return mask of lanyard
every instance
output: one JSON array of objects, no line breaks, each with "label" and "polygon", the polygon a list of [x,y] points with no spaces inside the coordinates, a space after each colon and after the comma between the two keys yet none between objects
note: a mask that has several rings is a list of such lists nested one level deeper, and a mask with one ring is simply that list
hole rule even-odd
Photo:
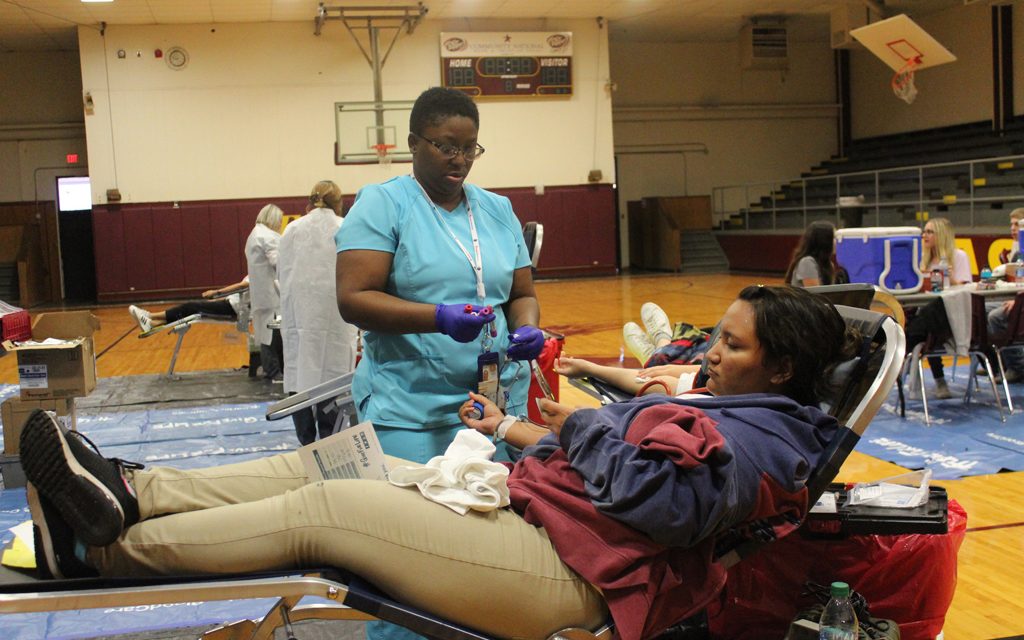
[{"label": "lanyard", "polygon": [[432,209],[444,227],[468,261],[475,274],[477,298],[483,303],[486,296],[483,275],[483,267],[479,239],[470,202],[468,196],[465,197],[465,203],[475,258],[470,253],[450,228],[443,215],[422,186],[413,175],[414,180]]}]

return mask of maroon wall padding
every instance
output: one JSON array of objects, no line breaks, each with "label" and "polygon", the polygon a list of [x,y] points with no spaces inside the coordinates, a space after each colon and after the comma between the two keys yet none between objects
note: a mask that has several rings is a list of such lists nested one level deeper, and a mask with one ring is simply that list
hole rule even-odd
[{"label": "maroon wall padding", "polygon": [[159,210],[154,210],[153,215],[154,230],[153,237],[153,260],[156,267],[155,280],[155,285],[158,290],[181,290],[185,285],[185,277],[182,232],[183,221],[181,215],[169,215]]},{"label": "maroon wall padding", "polygon": [[[218,283],[214,280],[212,266],[213,258],[209,248],[210,225],[206,206],[198,204],[192,205],[185,204],[177,210],[172,210],[171,215],[176,215],[182,219],[181,241],[182,245],[182,267],[185,285],[197,288],[201,291],[216,286],[223,286],[229,282]],[[97,256],[97,263],[101,259]]]},{"label": "maroon wall padding", "polygon": [[784,273],[801,235],[748,235],[718,234],[716,238],[726,255],[729,262],[730,270],[774,273]]},{"label": "maroon wall padding", "polygon": [[154,260],[153,238],[154,232],[152,210],[148,207],[141,207],[131,211],[124,219],[124,234],[125,266],[127,270],[127,281],[130,291],[150,291],[157,290],[155,272],[158,266]]},{"label": "maroon wall padding", "polygon": [[[309,198],[304,196],[189,202],[99,205],[92,208],[98,297],[100,301],[134,301],[194,297],[203,291],[239,281],[246,273],[244,245],[261,208],[270,201],[280,206],[288,216],[303,213]],[[494,190],[509,197],[521,222],[536,221],[544,224],[544,240],[538,275],[545,276],[613,274],[617,272],[615,192],[609,184],[548,187],[544,195],[537,195],[532,187]],[[342,200],[345,212],[351,207],[355,195],[349,194]]]},{"label": "maroon wall padding", "polygon": [[128,291],[125,263],[123,219],[118,207],[94,207],[93,228],[97,288],[98,292]]}]

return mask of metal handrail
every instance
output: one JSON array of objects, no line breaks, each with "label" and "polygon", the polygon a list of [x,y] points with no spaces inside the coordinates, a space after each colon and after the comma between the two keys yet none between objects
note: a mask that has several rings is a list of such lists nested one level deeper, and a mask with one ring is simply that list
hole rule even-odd
[{"label": "metal handrail", "polygon": [[[1024,168],[1024,154],[981,158],[970,160],[905,166],[805,177],[795,179],[720,186],[712,188],[713,220],[718,221],[727,220],[735,216],[743,216],[743,230],[750,230],[750,216],[770,213],[772,230],[778,229],[778,213],[801,211],[803,226],[808,224],[809,215],[816,212],[829,212],[838,224],[841,219],[841,213],[845,205],[840,205],[839,197],[860,196],[865,198],[855,206],[874,210],[875,226],[878,226],[882,207],[914,206],[918,212],[926,210],[926,205],[969,203],[969,220],[960,222],[960,226],[975,227],[975,204],[991,202],[1024,201],[1024,191],[1019,195],[991,196],[977,196],[975,190],[975,179],[991,172],[979,171],[977,166],[1019,161],[1019,167]],[[968,182],[967,194],[962,198],[959,192],[926,198],[926,189],[939,188],[926,186],[926,180],[937,182],[954,179],[955,175],[938,177],[925,175],[940,169],[963,166]],[[883,181],[895,174],[902,174],[912,180],[917,192],[914,198],[886,199],[881,198]],[[774,196],[787,187],[800,190],[802,194],[799,204],[780,206]],[[808,190],[821,185],[831,186],[828,197],[833,201],[826,204],[809,204]],[[769,210],[751,212],[752,194],[758,199],[767,197],[770,203]],[[856,181],[858,186],[843,192],[843,182]],[[730,209],[728,204],[739,199],[742,205]]]}]

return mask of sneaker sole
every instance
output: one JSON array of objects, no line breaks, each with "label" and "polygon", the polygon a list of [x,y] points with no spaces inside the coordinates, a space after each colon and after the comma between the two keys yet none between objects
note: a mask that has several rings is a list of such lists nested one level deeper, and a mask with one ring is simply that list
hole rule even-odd
[{"label": "sneaker sole", "polygon": [[[57,424],[41,411],[32,414],[26,423],[21,443],[21,457],[25,473],[37,490],[51,502],[82,542],[95,546],[105,546],[115,541],[123,531],[124,513],[117,499],[105,485],[77,462]],[[86,513],[94,516],[87,519]]]},{"label": "sneaker sole", "polygon": [[[46,566],[37,566],[37,570],[43,578],[65,579],[60,570],[52,544],[52,536],[49,530],[42,506],[39,500],[38,492],[33,484],[29,483],[26,486],[26,494],[29,507],[32,517],[35,548],[37,552],[41,550],[45,560]],[[38,564],[39,554],[36,554]]]}]

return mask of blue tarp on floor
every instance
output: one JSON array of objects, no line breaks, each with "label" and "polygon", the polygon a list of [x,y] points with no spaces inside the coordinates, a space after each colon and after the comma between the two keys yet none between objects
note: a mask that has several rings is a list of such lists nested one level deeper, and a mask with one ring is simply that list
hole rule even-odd
[{"label": "blue tarp on floor", "polygon": [[[296,448],[297,444],[291,419],[269,422],[264,417],[269,402],[245,404],[141,411],[78,416],[78,429],[96,442],[105,456],[183,468],[203,467],[242,461]],[[0,616],[3,640],[50,640],[97,637],[158,629],[209,625],[246,618],[258,618],[267,611],[274,599],[200,602],[133,607],[119,607],[50,613],[10,614]],[[10,528],[30,519],[24,489],[6,489],[0,492],[0,545],[6,546],[14,540]],[[0,400],[17,393],[17,386],[3,385],[0,389]]]}]

